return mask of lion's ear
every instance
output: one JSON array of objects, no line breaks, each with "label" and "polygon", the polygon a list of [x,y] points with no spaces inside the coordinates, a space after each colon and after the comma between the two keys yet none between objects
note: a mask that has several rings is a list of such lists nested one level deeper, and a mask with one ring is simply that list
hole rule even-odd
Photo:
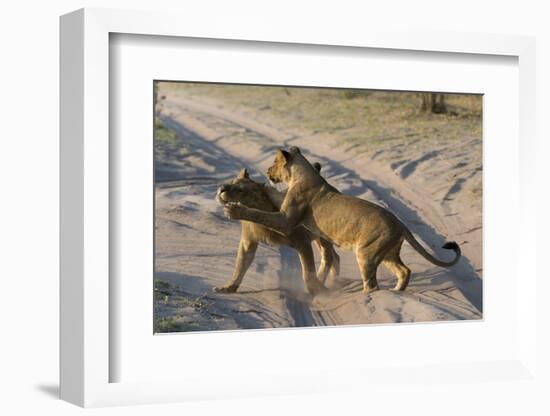
[{"label": "lion's ear", "polygon": [[249,174],[246,168],[243,168],[239,173],[238,178],[249,178]]},{"label": "lion's ear", "polygon": [[294,146],[289,149],[289,153],[293,155],[296,154],[301,154],[301,152],[299,148],[295,146]]},{"label": "lion's ear", "polygon": [[321,164],[319,162],[315,162],[313,165],[314,168],[319,174],[321,170]]},{"label": "lion's ear", "polygon": [[278,149],[278,153],[283,157],[286,162],[289,162],[291,157],[290,158],[290,153],[282,149]]}]

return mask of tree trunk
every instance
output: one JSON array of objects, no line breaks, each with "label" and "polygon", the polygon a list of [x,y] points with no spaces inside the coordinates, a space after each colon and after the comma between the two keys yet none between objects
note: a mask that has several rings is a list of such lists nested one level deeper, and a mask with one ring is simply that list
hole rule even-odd
[{"label": "tree trunk", "polygon": [[441,114],[447,112],[446,104],[445,103],[444,94],[430,93],[421,93],[422,102],[421,107],[421,112],[428,112],[436,114]]}]

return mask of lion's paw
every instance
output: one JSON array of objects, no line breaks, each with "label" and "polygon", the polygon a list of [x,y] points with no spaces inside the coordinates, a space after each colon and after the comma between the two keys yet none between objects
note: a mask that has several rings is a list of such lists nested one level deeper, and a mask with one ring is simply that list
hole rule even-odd
[{"label": "lion's paw", "polygon": [[237,291],[237,287],[233,286],[225,286],[223,287],[215,287],[213,288],[214,292],[219,293],[234,293]]},{"label": "lion's paw", "polygon": [[246,210],[246,207],[239,202],[231,202],[224,205],[224,212],[225,216],[229,219],[242,219]]},{"label": "lion's paw", "polygon": [[313,296],[326,293],[328,292],[328,289],[320,282],[316,279],[312,279],[311,281],[306,284],[306,289],[309,294]]},{"label": "lion's paw", "polygon": [[368,295],[376,291],[380,290],[378,285],[377,285],[373,287],[364,287],[363,289],[363,293],[366,295]]}]

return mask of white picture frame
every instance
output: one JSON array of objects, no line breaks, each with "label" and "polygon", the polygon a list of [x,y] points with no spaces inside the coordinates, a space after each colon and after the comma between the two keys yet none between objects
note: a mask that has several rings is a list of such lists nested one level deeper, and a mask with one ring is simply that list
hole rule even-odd
[{"label": "white picture frame", "polygon": [[[536,219],[532,214],[536,201],[530,179],[535,167],[535,43],[533,38],[516,36],[458,33],[405,32],[361,29],[329,33],[320,25],[311,24],[307,32],[298,27],[284,27],[263,21],[261,25],[244,18],[237,25],[221,20],[210,26],[188,18],[182,26],[182,17],[172,13],[123,11],[99,9],[83,9],[61,17],[61,371],[61,398],[82,407],[178,401],[213,398],[340,391],[364,384],[392,383],[395,377],[402,379],[399,389],[421,389],[423,385],[452,379],[475,383],[497,380],[520,383],[526,380],[536,383],[536,283],[537,273],[530,249],[535,242]],[[457,54],[505,55],[518,58],[519,72],[519,191],[520,202],[518,208],[521,217],[514,248],[523,270],[522,284],[517,291],[517,344],[513,354],[497,360],[460,363],[443,361],[436,365],[421,363],[409,368],[369,367],[320,369],[321,373],[273,373],[258,381],[241,381],[230,386],[231,376],[221,376],[216,380],[196,378],[179,381],[133,382],[110,382],[110,364],[117,358],[109,348],[110,268],[109,238],[110,214],[109,198],[111,161],[109,155],[109,37],[112,33],[215,39],[256,42],[277,42],[283,44],[330,45],[336,47],[375,48]],[[517,277],[517,269],[509,272]]]}]

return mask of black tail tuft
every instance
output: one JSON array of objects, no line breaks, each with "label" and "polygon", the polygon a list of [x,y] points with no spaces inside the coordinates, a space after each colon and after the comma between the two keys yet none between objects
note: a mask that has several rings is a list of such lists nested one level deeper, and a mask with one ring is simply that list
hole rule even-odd
[{"label": "black tail tuft", "polygon": [[454,250],[455,251],[459,249],[459,247],[457,243],[453,241],[449,242],[447,242],[441,247],[444,249],[450,250]]}]

